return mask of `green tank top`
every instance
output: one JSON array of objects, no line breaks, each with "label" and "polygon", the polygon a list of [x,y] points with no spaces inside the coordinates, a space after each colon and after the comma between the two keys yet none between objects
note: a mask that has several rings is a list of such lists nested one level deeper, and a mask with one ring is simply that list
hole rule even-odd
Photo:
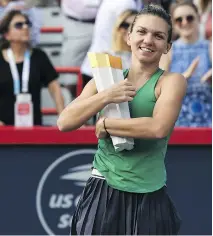
[{"label": "green tank top", "polygon": [[[166,184],[166,171],[164,162],[169,136],[162,139],[134,139],[134,149],[130,150],[131,151],[126,150],[116,153],[111,138],[104,139],[100,139],[98,143],[98,148],[92,165],[106,178],[108,185],[116,189],[129,192],[143,193],[156,191]],[[133,100],[129,104],[131,118],[144,117],[152,117],[154,107],[156,102],[155,91],[155,87],[159,78],[162,74],[164,70],[158,69],[152,76],[137,92]],[[124,77],[128,76],[128,69],[124,73]]]}]

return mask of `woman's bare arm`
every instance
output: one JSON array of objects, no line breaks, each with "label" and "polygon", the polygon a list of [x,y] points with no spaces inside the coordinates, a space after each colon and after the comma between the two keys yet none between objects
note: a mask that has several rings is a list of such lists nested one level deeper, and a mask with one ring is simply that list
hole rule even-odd
[{"label": "woman's bare arm", "polygon": [[57,122],[57,123],[59,130],[64,131],[70,131],[76,129],[80,127],[88,120],[106,106],[106,98],[104,94],[105,93],[97,93],[97,91],[95,83],[93,79],[85,86],[85,87],[80,96],[78,97],[65,108],[61,113]]},{"label": "woman's bare arm", "polygon": [[130,101],[132,101],[136,93],[135,87],[126,79],[115,84],[101,92],[97,93],[96,85],[94,80],[91,80],[86,86],[83,91],[81,95],[77,98],[62,111],[58,120],[57,125],[61,131],[70,131],[76,129],[80,127],[88,120],[99,112],[107,105],[111,103],[120,103]]},{"label": "woman's bare arm", "polygon": [[54,100],[58,114],[60,114],[64,108],[64,98],[63,98],[60,86],[57,80],[53,80],[53,81],[49,83],[48,88],[49,91],[51,95]]},{"label": "woman's bare arm", "polygon": [[187,85],[186,80],[182,75],[173,73],[167,77],[162,85],[161,89],[161,93],[155,105],[152,117],[146,117],[125,119],[121,119],[109,118],[105,119],[105,126],[104,128],[104,117],[98,121],[96,125],[96,136],[99,138],[103,138],[106,132],[105,127],[109,134],[113,136],[126,137],[138,138],[153,139],[158,139],[166,137],[171,131],[174,126],[179,114],[184,96],[185,96],[186,88]]}]

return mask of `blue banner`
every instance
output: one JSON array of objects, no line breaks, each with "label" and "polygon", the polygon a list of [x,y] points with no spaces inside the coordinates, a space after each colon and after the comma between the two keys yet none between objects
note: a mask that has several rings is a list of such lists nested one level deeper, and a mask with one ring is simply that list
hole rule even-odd
[{"label": "blue banner", "polygon": [[[0,151],[1,194],[0,209],[0,235],[42,235],[46,234],[53,235],[69,235],[70,229],[70,222],[81,193],[91,172],[92,161],[95,153],[95,146],[15,146],[1,146]],[[212,200],[211,195],[212,189],[211,174],[212,174],[211,165],[212,159],[210,146],[202,147],[170,146],[168,152],[166,162],[168,173],[168,191],[172,198],[182,219],[182,225],[180,234],[189,235],[193,235],[198,234],[202,235],[211,234],[211,230]]]}]

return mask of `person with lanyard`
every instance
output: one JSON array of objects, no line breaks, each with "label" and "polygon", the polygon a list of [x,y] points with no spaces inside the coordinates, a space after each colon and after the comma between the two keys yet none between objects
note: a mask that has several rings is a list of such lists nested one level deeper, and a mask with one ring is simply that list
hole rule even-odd
[{"label": "person with lanyard", "polygon": [[55,102],[57,111],[59,113],[64,109],[64,103],[60,87],[56,79],[58,76],[49,59],[43,51],[39,49],[33,48],[30,45],[30,31],[31,23],[26,15],[23,14],[19,11],[13,10],[6,15],[3,19],[0,26],[0,34],[2,35],[0,49],[1,47],[0,58],[0,71],[1,75],[0,82],[0,125],[14,125],[14,106],[17,96],[21,93],[30,95],[33,105],[34,125],[42,125],[41,117],[40,98],[42,85],[47,86]]},{"label": "person with lanyard", "polygon": [[[100,116],[96,124],[96,135],[98,139],[98,149],[94,157],[92,175],[89,179],[78,203],[77,209],[73,216],[71,230],[72,235],[144,235],[175,235],[179,232],[181,220],[178,213],[167,192],[166,181],[166,171],[164,161],[167,149],[168,141],[181,108],[187,85],[186,79],[181,74],[166,72],[159,68],[159,62],[162,55],[171,49],[172,25],[170,15],[160,6],[151,4],[144,7],[135,18],[130,28],[127,43],[131,46],[132,56],[130,68],[124,72],[125,79],[109,88],[98,93],[93,79],[87,84],[80,96],[65,108],[60,115],[57,123],[60,131],[69,131],[77,129],[85,123],[89,118],[102,111],[108,104],[115,103],[129,102],[131,119],[122,119]],[[116,153],[110,136],[134,138],[134,147],[131,151],[126,150]]]}]

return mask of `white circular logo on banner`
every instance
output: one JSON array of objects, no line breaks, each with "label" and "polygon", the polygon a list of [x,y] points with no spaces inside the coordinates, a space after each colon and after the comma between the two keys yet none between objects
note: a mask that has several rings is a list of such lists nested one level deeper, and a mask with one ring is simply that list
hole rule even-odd
[{"label": "white circular logo on banner", "polygon": [[71,220],[79,199],[87,180],[91,174],[91,170],[93,158],[96,150],[92,149],[83,149],[81,150],[73,151],[66,154],[60,157],[49,166],[44,173],[40,181],[37,189],[36,198],[36,208],[39,219],[45,231],[50,235],[68,235],[70,231],[70,226]]}]

